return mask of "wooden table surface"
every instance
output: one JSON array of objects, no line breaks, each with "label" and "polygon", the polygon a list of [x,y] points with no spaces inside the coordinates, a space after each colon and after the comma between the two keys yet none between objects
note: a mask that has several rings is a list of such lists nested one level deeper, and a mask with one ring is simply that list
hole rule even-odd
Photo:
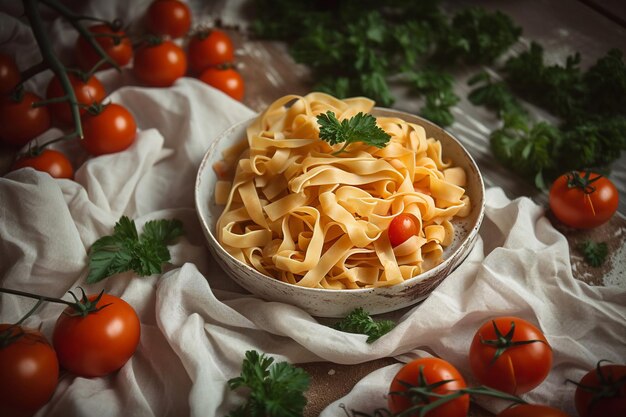
[{"label": "wooden table surface", "polygon": [[[533,39],[544,45],[549,61],[562,62],[566,56],[576,51],[581,53],[583,67],[588,66],[613,47],[624,47],[626,43],[626,28],[620,25],[619,17],[625,7],[621,1],[603,2],[568,0],[551,1],[547,0],[524,1],[516,0],[462,0],[443,4],[451,9],[474,5],[493,10],[497,8],[510,16],[524,31],[522,39],[512,48],[514,52],[523,51]],[[244,103],[255,110],[260,111],[277,98],[287,94],[307,94],[313,85],[307,68],[294,62],[283,43],[253,39],[245,30],[251,14],[243,5],[243,0],[218,0],[195,4],[194,14],[222,20],[228,27],[237,48],[236,54],[239,68],[246,81],[246,94]],[[554,223],[567,237],[572,247],[571,254],[574,276],[593,285],[615,284],[626,288],[625,263],[626,215],[626,153],[614,164],[611,178],[618,188],[620,194],[619,213],[608,224],[590,232],[578,232]],[[461,101],[453,110],[456,121],[448,130],[460,140],[478,163],[487,187],[500,186],[510,198],[525,196],[533,198],[538,204],[545,205],[548,197],[502,166],[492,157],[489,147],[489,132],[497,127],[498,122],[491,113],[468,102],[466,98],[468,91],[466,80],[479,70],[475,69],[456,72],[455,90]],[[309,402],[305,416],[316,416],[329,403],[346,394],[358,380],[377,368],[395,362],[390,358],[353,366],[314,363],[302,366],[312,375],[312,386],[308,393]],[[612,255],[603,268],[592,268],[586,265],[575,248],[577,243],[587,238],[608,240]],[[393,108],[416,114],[422,105],[420,100],[405,94],[395,88],[397,100]],[[6,173],[14,154],[6,150],[0,150],[0,174]],[[473,406],[471,416],[485,416],[490,414]],[[607,18],[612,12],[618,19]],[[599,4],[607,7],[593,7]]]}]

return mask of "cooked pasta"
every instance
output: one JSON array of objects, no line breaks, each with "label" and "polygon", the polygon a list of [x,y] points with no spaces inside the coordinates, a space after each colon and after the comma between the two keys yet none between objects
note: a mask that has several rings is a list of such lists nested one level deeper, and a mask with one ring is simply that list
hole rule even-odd
[{"label": "cooked pasta", "polygon": [[[247,145],[225,153],[224,159],[234,172],[233,181],[219,180],[215,190],[215,201],[225,207],[216,224],[217,239],[223,248],[234,257],[268,276],[299,286],[333,289],[352,289],[395,285],[435,266],[442,261],[443,248],[451,243],[454,234],[453,217],[468,215],[471,202],[465,192],[465,172],[443,160],[441,143],[427,136],[421,126],[396,118],[378,117],[375,123],[392,137],[384,148],[373,147],[361,142],[351,143],[345,152],[333,154],[339,147],[320,139],[316,116],[330,110],[341,120],[351,118],[360,112],[369,113],[375,102],[365,98],[338,99],[322,93],[312,93],[305,96],[288,95],[277,100],[247,127]],[[420,232],[394,248],[390,243],[387,230],[392,218],[401,213],[411,214],[417,223]]]}]

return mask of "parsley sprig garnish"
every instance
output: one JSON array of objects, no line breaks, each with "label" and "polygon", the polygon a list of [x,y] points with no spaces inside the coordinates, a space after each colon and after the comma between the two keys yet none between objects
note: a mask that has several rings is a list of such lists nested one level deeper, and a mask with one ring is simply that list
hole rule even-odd
[{"label": "parsley sprig garnish", "polygon": [[371,115],[360,112],[351,118],[342,120],[341,122],[337,119],[334,112],[329,111],[324,114],[317,115],[317,120],[320,126],[320,130],[319,137],[333,145],[343,143],[343,146],[337,151],[333,153],[335,155],[345,151],[348,145],[355,142],[362,142],[369,145],[381,148],[385,147],[391,137],[382,129],[376,125],[376,119]]},{"label": "parsley sprig garnish", "polygon": [[605,261],[608,254],[608,247],[606,243],[602,242],[595,242],[591,240],[587,240],[578,245],[578,249],[582,252],[584,260],[590,265],[594,267],[598,267],[602,265]]},{"label": "parsley sprig garnish", "polygon": [[364,334],[368,336],[367,343],[371,343],[390,331],[395,327],[396,323],[390,320],[374,320],[363,308],[359,307],[350,312],[345,318],[335,324],[333,327],[338,330],[350,333]]},{"label": "parsley sprig garnish", "polygon": [[162,263],[169,262],[171,258],[167,245],[172,243],[175,239],[183,234],[182,223],[178,220],[153,220],[145,223],[143,233],[139,237],[134,221],[123,215],[116,224],[112,235],[102,237],[94,242],[89,252],[89,273],[87,279],[87,283],[94,283],[114,274],[132,270],[142,277],[162,272]]},{"label": "parsley sprig garnish", "polygon": [[227,382],[231,390],[243,387],[250,388],[250,393],[247,402],[230,413],[227,417],[301,417],[307,401],[303,393],[309,388],[310,378],[305,371],[286,362],[274,363],[274,359],[252,350],[246,352],[240,376],[231,379]]}]

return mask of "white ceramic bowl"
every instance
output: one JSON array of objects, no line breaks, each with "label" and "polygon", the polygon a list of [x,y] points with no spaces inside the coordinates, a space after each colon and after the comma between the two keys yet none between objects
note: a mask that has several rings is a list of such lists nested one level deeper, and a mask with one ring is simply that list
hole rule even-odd
[{"label": "white ceramic bowl", "polygon": [[238,123],[226,130],[213,142],[203,158],[197,174],[195,189],[196,210],[211,252],[224,271],[237,283],[249,291],[267,300],[284,302],[298,306],[315,316],[326,317],[343,317],[357,307],[361,307],[371,314],[378,314],[397,310],[414,304],[422,300],[466,258],[475,242],[484,213],[484,183],[476,163],[463,146],[451,135],[439,127],[415,115],[383,108],[375,108],[371,114],[378,116],[400,117],[406,121],[418,124],[425,128],[427,136],[441,141],[444,159],[451,159],[454,165],[465,169],[468,180],[466,191],[471,200],[472,208],[470,215],[461,219],[454,219],[455,233],[453,243],[444,250],[443,261],[436,267],[395,286],[376,288],[341,290],[334,290],[300,287],[268,277],[235,259],[222,248],[215,237],[215,225],[224,207],[215,205],[214,194],[217,177],[212,167],[214,163],[222,159],[222,151],[246,138],[246,128],[252,119]]}]

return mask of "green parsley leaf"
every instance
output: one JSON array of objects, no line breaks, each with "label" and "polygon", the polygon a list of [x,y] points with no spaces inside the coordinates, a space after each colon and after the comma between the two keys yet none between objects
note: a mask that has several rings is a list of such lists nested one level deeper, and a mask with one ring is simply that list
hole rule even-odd
[{"label": "green parsley leaf", "polygon": [[327,113],[318,115],[317,120],[320,126],[320,130],[319,137],[332,145],[344,143],[343,147],[334,154],[342,153],[350,143],[358,142],[362,142],[368,145],[375,146],[381,148],[385,147],[391,136],[375,124],[376,120],[372,115],[361,112],[349,119],[345,119],[340,122],[336,117],[334,112],[328,111]]},{"label": "green parsley leaf", "polygon": [[555,127],[545,122],[539,122],[531,125],[524,115],[517,113],[506,113],[504,117],[504,126],[500,129],[493,131],[490,137],[491,149],[498,160],[522,176],[534,178],[536,187],[541,187],[543,183],[543,174],[557,168],[553,156],[562,140],[561,132]]},{"label": "green parsley leaf", "polygon": [[468,99],[476,106],[482,105],[491,110],[496,112],[498,116],[502,118],[505,113],[514,113],[527,114],[527,112],[516,97],[512,94],[505,82],[494,82],[488,72],[482,71],[468,80],[468,85],[476,87],[468,94]]},{"label": "green parsley leaf", "polygon": [[456,13],[449,28],[441,33],[436,54],[437,60],[441,62],[454,63],[460,60],[473,64],[490,64],[517,41],[522,31],[520,27],[515,26],[510,17],[498,11],[491,12],[479,7],[470,7]]},{"label": "green parsley leaf", "polygon": [[308,389],[310,382],[310,377],[303,369],[295,367],[287,362],[274,363],[274,359],[256,351],[252,350],[246,352],[240,376],[231,379],[227,382],[231,390],[246,386],[251,391],[247,402],[231,412],[227,417],[297,417],[301,416],[307,402],[304,392]]},{"label": "green parsley leaf", "polygon": [[115,225],[113,235],[102,237],[94,242],[89,252],[89,272],[87,278],[87,283],[94,283],[114,274],[132,270],[142,277],[162,272],[162,264],[171,260],[167,245],[172,243],[178,237],[183,234],[182,223],[178,220],[160,220],[150,221],[145,224],[143,234],[139,237],[134,221],[123,215]]},{"label": "green parsley leaf", "polygon": [[449,109],[459,101],[459,97],[455,95],[451,88],[447,90],[438,90],[430,92],[426,94],[426,105],[420,109],[420,115],[438,125],[444,127],[451,125],[454,121],[454,117]]},{"label": "green parsley leaf", "polygon": [[598,267],[602,265],[605,261],[608,254],[608,248],[607,244],[603,242],[597,243],[591,240],[587,240],[576,247],[581,251],[583,255],[584,260],[590,265],[594,267]]},{"label": "green parsley leaf", "polygon": [[393,321],[385,320],[375,321],[363,308],[359,307],[348,314],[345,318],[338,322],[332,327],[338,330],[351,333],[363,334],[368,335],[367,343],[371,343],[390,331],[397,325]]}]

